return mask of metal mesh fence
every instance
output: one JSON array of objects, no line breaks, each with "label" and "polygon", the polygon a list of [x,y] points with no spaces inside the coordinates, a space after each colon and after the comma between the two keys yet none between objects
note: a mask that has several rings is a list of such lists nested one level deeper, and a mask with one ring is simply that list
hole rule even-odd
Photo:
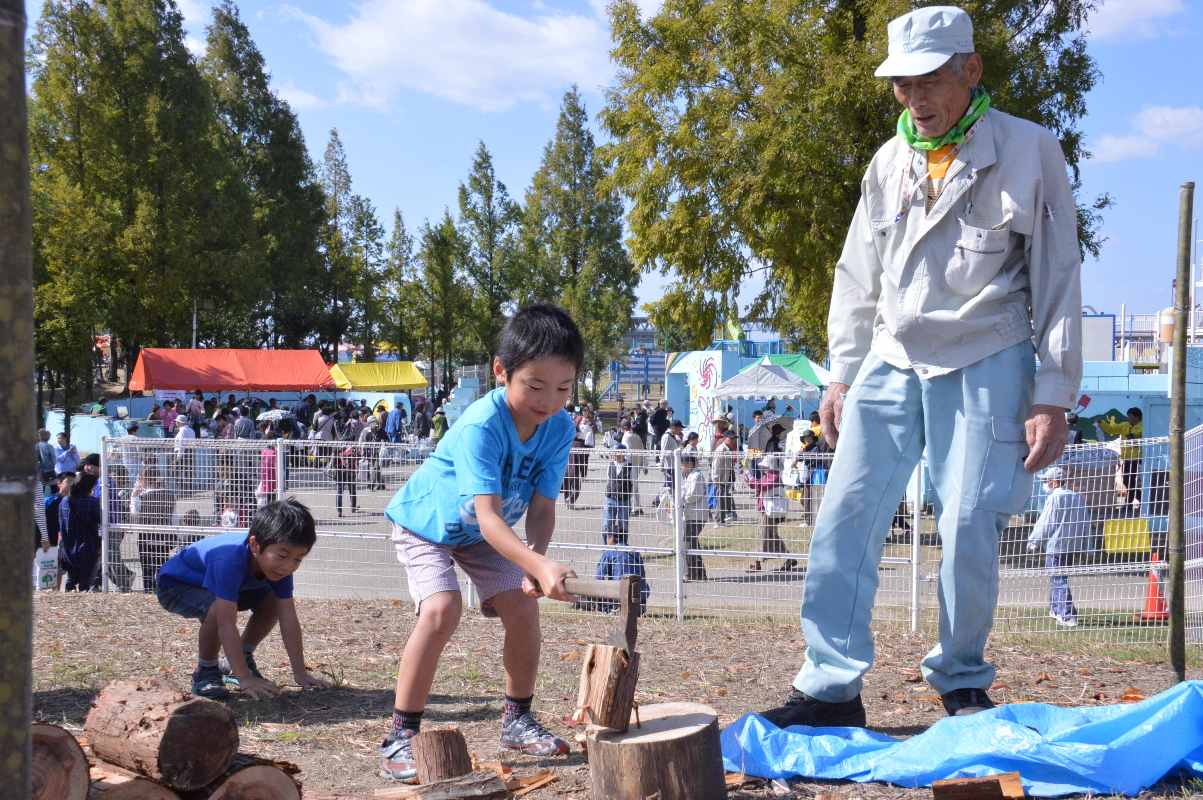
[{"label": "metal mesh fence", "polygon": [[[640,554],[650,589],[649,611],[669,615],[747,615],[791,617],[798,613],[815,516],[828,487],[831,454],[782,455],[775,471],[763,470],[758,453],[670,454],[592,448],[573,451],[558,503],[556,529],[549,555],[587,576],[604,575],[614,552]],[[319,540],[295,580],[299,596],[408,598],[405,574],[394,553],[385,506],[430,453],[429,443],[201,439],[182,442],[129,438],[105,440],[102,464],[105,544],[102,565],[106,590],[152,591],[157,568],[178,548],[202,536],[246,527],[258,504],[291,496],[305,504],[315,517]],[[1136,643],[1166,641],[1164,582],[1168,520],[1168,448],[1164,438],[1071,446],[1054,471],[1037,476],[1027,508],[1012,517],[999,536],[1000,587],[995,629]],[[939,500],[927,487],[921,464],[886,533],[874,618],[917,626],[935,625],[941,541],[935,520]],[[1187,611],[1190,642],[1203,639],[1203,429],[1187,436]],[[473,599],[471,586],[461,578],[462,589]]]}]

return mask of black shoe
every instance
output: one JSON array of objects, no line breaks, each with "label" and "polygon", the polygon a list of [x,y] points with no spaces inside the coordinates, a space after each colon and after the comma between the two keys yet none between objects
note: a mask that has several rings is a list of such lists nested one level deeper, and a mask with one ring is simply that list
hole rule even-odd
[{"label": "black shoe", "polygon": [[985,690],[977,688],[960,688],[952,691],[941,696],[943,704],[949,716],[963,716],[975,714],[995,707],[994,703],[990,698]]},{"label": "black shoe", "polygon": [[784,705],[761,713],[764,718],[781,728],[785,728],[796,725],[803,725],[811,727],[866,727],[866,713],[859,694],[849,701],[830,703],[820,701],[797,690],[793,690]]}]

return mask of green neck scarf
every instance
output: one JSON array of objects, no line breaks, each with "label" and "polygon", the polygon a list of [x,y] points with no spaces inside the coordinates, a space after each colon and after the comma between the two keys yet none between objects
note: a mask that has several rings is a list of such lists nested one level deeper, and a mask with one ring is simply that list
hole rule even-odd
[{"label": "green neck scarf", "polygon": [[931,151],[953,144],[959,145],[963,143],[969,130],[986,112],[990,107],[990,95],[983,89],[974,89],[968,110],[954,126],[940,138],[930,138],[919,135],[911,118],[909,109],[904,109],[898,119],[897,128],[898,135],[904,138],[913,149],[923,151]]}]

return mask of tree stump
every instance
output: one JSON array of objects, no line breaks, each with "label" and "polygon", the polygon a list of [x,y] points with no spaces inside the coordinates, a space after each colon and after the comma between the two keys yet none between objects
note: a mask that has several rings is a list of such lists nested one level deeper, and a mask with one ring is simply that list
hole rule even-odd
[{"label": "tree stump", "polygon": [[86,800],[88,792],[88,763],[82,748],[72,734],[59,726],[37,723],[31,726],[32,750],[32,796],[34,800]]},{"label": "tree stump", "polygon": [[709,706],[691,703],[666,703],[639,707],[641,727],[623,733],[602,729],[592,732],[588,748],[593,800],[642,800],[653,795],[662,800],[714,800],[727,797],[716,713]]},{"label": "tree stump", "polygon": [[114,765],[98,762],[91,769],[91,786],[87,796],[89,800],[180,800],[179,795],[162,785],[143,777],[135,775]]},{"label": "tree stump", "polygon": [[590,723],[624,733],[628,728],[638,676],[639,653],[632,653],[629,657],[623,649],[609,645],[591,644],[587,647],[583,660],[577,700],[577,715]]},{"label": "tree stump", "polygon": [[461,776],[472,772],[472,763],[464,736],[455,728],[422,731],[410,741],[417,771],[418,784],[427,784]]},{"label": "tree stump", "polygon": [[238,748],[237,724],[231,711],[222,704],[186,694],[158,679],[114,682],[101,691],[87,717],[85,728],[91,748],[97,757],[155,780],[177,790],[191,790],[206,786],[225,772]]}]

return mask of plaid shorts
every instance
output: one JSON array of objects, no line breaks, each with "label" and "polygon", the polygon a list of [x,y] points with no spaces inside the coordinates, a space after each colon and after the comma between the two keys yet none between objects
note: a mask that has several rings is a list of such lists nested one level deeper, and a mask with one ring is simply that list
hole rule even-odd
[{"label": "plaid shorts", "polygon": [[502,592],[520,589],[525,574],[523,570],[500,554],[484,541],[461,547],[454,547],[430,542],[399,525],[393,524],[390,538],[396,549],[398,559],[406,569],[410,594],[415,604],[416,613],[420,612],[421,601],[438,592],[459,592],[459,580],[453,566],[458,565],[471,580],[482,600],[482,614],[495,618],[497,614],[492,606],[491,599]]}]

